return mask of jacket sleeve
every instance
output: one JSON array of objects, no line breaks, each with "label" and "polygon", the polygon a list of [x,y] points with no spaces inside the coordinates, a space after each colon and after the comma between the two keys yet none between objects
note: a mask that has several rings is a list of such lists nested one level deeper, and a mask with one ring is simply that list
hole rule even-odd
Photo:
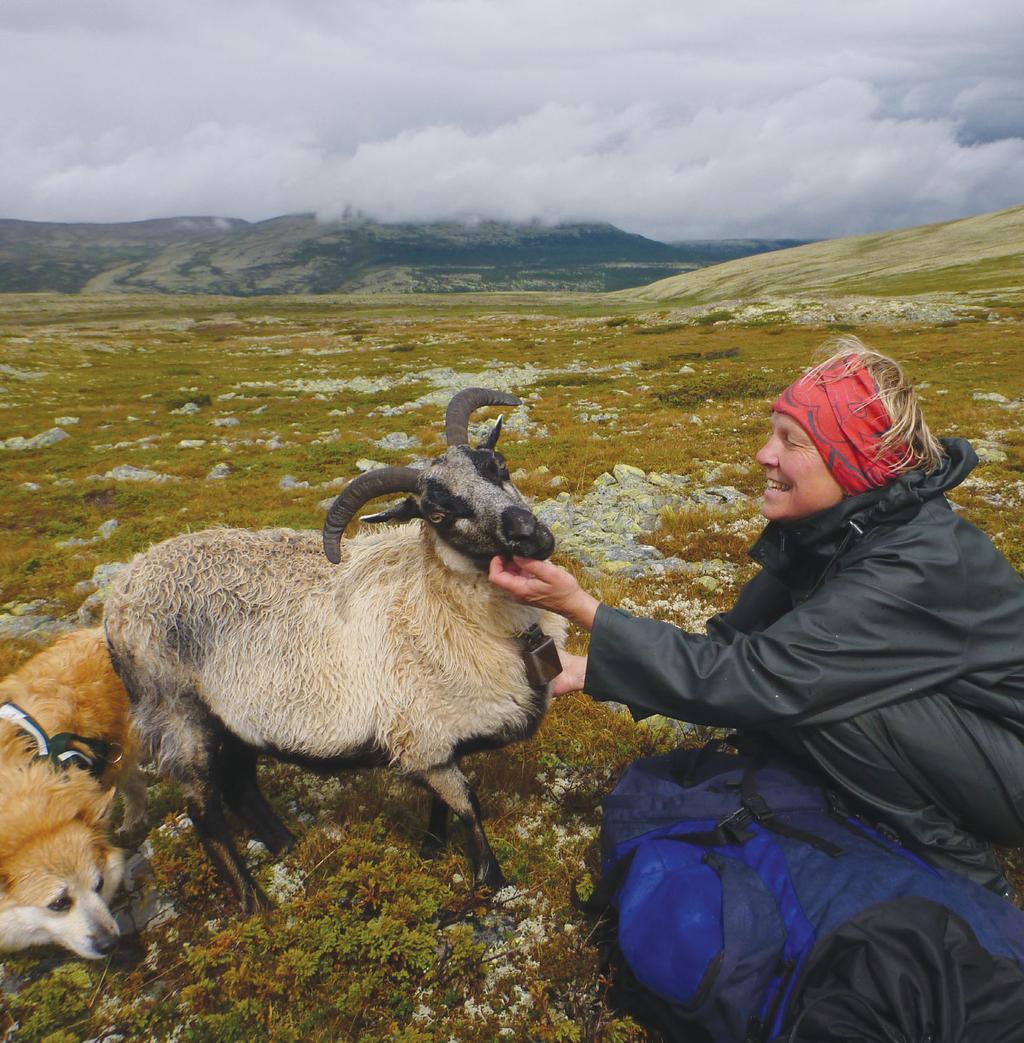
[{"label": "jacket sleeve", "polygon": [[865,711],[924,694],[963,672],[966,628],[954,605],[937,603],[928,570],[940,565],[888,556],[886,560],[865,559],[832,577],[814,595],[760,631],[744,634],[718,621],[709,636],[693,635],[661,621],[634,618],[602,605],[595,618],[584,689],[596,700],[617,700],[629,706],[637,719],[657,713],[703,725],[737,728],[760,728],[780,723],[821,725],[847,719]]}]

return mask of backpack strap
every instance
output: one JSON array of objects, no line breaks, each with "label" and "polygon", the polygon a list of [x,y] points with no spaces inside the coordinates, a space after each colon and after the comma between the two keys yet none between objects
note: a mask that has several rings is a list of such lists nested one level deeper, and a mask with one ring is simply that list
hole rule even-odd
[{"label": "backpack strap", "polygon": [[729,824],[744,812],[748,813],[752,820],[764,828],[774,833],[809,845],[833,858],[838,857],[844,853],[844,849],[814,834],[777,820],[774,812],[757,788],[755,775],[758,765],[753,761],[743,773],[740,790],[742,808],[720,824],[720,827]]}]

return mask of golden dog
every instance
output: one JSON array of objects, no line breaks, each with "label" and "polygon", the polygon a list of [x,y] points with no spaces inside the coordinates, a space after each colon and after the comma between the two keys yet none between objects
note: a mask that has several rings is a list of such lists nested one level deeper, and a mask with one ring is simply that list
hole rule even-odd
[{"label": "golden dog", "polygon": [[58,944],[85,958],[98,958],[113,950],[120,934],[107,904],[123,878],[123,853],[107,840],[108,815],[116,789],[125,801],[123,832],[135,831],[144,821],[145,787],[137,768],[138,744],[131,725],[127,695],[112,668],[102,629],[94,628],[64,635],[0,683],[0,950],[16,950],[39,944]]}]

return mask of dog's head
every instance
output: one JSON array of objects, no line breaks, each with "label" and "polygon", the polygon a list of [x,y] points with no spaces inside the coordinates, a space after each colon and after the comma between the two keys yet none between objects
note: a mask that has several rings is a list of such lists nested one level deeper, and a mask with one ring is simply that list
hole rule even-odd
[{"label": "dog's head", "polygon": [[98,793],[94,787],[79,786],[75,771],[59,786],[44,785],[45,792],[22,792],[16,806],[9,803],[4,810],[4,837],[0,844],[0,950],[18,950],[36,945],[56,944],[91,960],[109,954],[117,944],[120,933],[107,905],[123,879],[123,852],[110,846],[104,837],[103,822],[110,795]]}]

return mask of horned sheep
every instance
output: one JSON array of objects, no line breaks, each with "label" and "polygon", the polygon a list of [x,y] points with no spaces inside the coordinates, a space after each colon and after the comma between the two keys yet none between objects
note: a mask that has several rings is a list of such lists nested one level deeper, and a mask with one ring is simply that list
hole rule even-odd
[{"label": "horned sheep", "polygon": [[[504,459],[494,448],[502,422],[475,449],[468,444],[468,416],[481,405],[519,404],[512,395],[472,388],[453,397],[446,416],[447,451],[424,468],[386,468],[352,480],[331,506],[321,534],[286,530],[213,529],[174,537],[137,556],[116,582],[105,605],[105,626],[112,660],[131,698],[138,729],[155,754],[162,773],[183,784],[190,817],[211,860],[248,911],[269,904],[234,847],[224,813],[225,803],[276,854],[295,840],[258,790],[256,763],[262,753],[322,771],[388,763],[432,794],[426,850],[444,842],[449,808],[466,824],[475,883],[495,888],[505,882],[482,827],[479,804],[458,760],[476,749],[495,748],[532,735],[548,705],[547,683],[528,677],[523,650],[527,632],[564,644],[565,624],[559,617],[513,601],[486,580],[487,563],[494,554],[544,558],[553,551],[554,539],[512,484]],[[369,499],[400,493],[410,494],[394,507],[361,519],[365,522],[414,522],[340,539],[348,523]]]}]

